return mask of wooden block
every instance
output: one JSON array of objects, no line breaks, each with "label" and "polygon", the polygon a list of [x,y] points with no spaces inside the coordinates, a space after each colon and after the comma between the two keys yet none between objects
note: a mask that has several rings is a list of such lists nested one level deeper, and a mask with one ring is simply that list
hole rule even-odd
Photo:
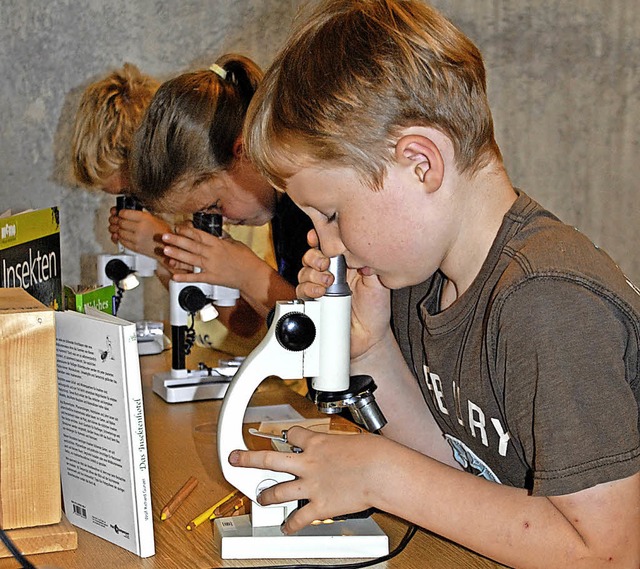
[{"label": "wooden block", "polygon": [[[77,549],[77,531],[64,515],[58,524],[13,530],[7,532],[14,544],[21,553],[25,555],[62,551],[73,550]],[[0,544],[0,558],[12,556],[4,545]]]},{"label": "wooden block", "polygon": [[56,350],[54,311],[44,305],[20,288],[0,289],[0,403],[0,505],[0,524],[5,530],[57,524],[61,519],[60,465],[57,395]]}]

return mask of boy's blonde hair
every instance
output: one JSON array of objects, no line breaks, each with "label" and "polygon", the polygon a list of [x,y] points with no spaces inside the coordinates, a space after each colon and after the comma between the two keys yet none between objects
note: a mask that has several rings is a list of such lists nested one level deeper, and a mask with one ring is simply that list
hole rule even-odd
[{"label": "boy's blonde hair", "polygon": [[286,178],[308,162],[325,161],[354,168],[373,188],[379,187],[393,156],[394,142],[403,127],[419,125],[437,128],[450,138],[454,146],[457,167],[461,172],[477,170],[493,157],[502,158],[494,137],[492,117],[487,100],[485,70],[481,54],[471,41],[433,8],[416,0],[325,0],[297,28],[268,71],[249,109],[244,139],[250,157],[261,172],[277,187],[286,188]]},{"label": "boy's blonde hair", "polygon": [[84,92],[76,115],[72,146],[73,169],[76,180],[83,185],[90,187],[99,187],[115,172],[126,169],[135,131],[142,119],[145,110],[160,84],[153,78],[144,74],[133,64],[125,63],[123,67],[110,73],[105,77],[89,85]]},{"label": "boy's blonde hair", "polygon": [[235,160],[234,151],[235,142],[241,135],[248,106],[264,74],[257,64],[247,57],[236,54],[222,55],[210,68],[182,74],[162,84],[149,106],[134,140],[131,161],[132,190],[149,207],[170,209],[171,196],[178,191],[185,191],[223,170],[229,169]]}]

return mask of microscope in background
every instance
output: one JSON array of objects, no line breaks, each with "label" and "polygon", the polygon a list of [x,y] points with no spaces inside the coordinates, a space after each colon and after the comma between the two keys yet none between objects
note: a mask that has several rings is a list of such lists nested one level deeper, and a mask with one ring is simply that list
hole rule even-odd
[{"label": "microscope in background", "polygon": [[[311,525],[294,535],[284,535],[280,530],[281,524],[298,505],[297,501],[264,507],[257,504],[256,497],[262,489],[294,478],[291,474],[259,469],[234,467],[229,464],[228,456],[234,449],[247,450],[242,427],[246,409],[255,390],[266,377],[277,376],[282,379],[311,378],[313,399],[321,412],[335,414],[346,408],[350,410],[355,421],[371,432],[377,432],[387,423],[372,395],[376,387],[370,376],[349,376],[350,358],[351,291],[346,281],[346,266],[344,257],[332,257],[330,269],[336,280],[321,299],[314,300],[279,301],[276,305],[272,322],[264,339],[242,363],[226,393],[218,420],[218,458],[225,479],[253,501],[251,515],[215,519],[215,533],[223,559],[284,558],[338,558],[375,557],[388,554],[388,538],[371,517],[353,517]],[[280,441],[286,443],[286,433],[282,434]]]},{"label": "microscope in background", "polygon": [[[97,256],[97,280],[99,286],[107,286],[113,284],[116,292],[112,299],[112,315],[117,315],[124,293],[135,288],[140,284],[138,277],[149,277],[154,276],[157,265],[157,261],[153,258],[131,251],[118,243],[118,254],[102,254]],[[139,355],[143,355],[161,353],[169,344],[169,340],[164,334],[162,322],[142,320],[136,323]],[[139,201],[132,195],[121,195],[116,198],[116,209],[118,213],[121,209],[142,210],[143,208]]]},{"label": "microscope in background", "polygon": [[[116,315],[124,292],[136,288],[139,284],[138,276],[143,277],[154,276],[158,261],[152,258],[127,249],[118,243],[118,254],[102,254],[97,257],[97,278],[99,286],[106,286],[113,283],[116,288],[116,295],[114,299],[113,314]],[[116,209],[118,213],[121,209],[142,210],[142,206],[134,196],[121,195],[116,198]]]},{"label": "microscope in background", "polygon": [[[209,399],[220,399],[224,397],[232,377],[239,368],[235,365],[212,368],[200,364],[198,370],[189,370],[186,366],[186,359],[195,341],[195,319],[197,314],[204,323],[219,316],[215,306],[234,306],[240,295],[237,289],[205,283],[177,282],[172,279],[169,283],[170,315],[172,350],[172,366],[169,372],[160,373],[153,375],[153,391],[169,403]],[[218,237],[222,237],[222,215],[199,212],[193,215],[194,227]],[[202,269],[195,267],[194,272],[199,273]]]}]

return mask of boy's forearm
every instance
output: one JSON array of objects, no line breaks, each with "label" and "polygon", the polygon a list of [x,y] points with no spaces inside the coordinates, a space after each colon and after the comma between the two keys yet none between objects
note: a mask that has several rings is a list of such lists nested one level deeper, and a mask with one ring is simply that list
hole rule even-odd
[{"label": "boy's forearm", "polygon": [[[376,507],[409,520],[509,566],[524,568],[535,567],[556,568],[634,567],[635,557],[623,558],[631,550],[638,551],[639,528],[638,515],[621,526],[635,526],[634,544],[614,545],[619,536],[612,524],[605,524],[599,532],[589,528],[592,516],[583,515],[575,528],[550,498],[531,496],[524,490],[494,483],[465,472],[461,471],[426,405],[417,381],[410,372],[394,339],[389,335],[364,357],[353,361],[351,373],[369,373],[379,386],[375,397],[390,423],[382,430],[385,437],[403,443],[404,447],[382,440],[389,450],[381,461],[381,468],[372,476],[380,493]],[[637,513],[640,499],[637,492],[631,497]],[[612,509],[611,505],[604,498],[602,507]],[[411,491],[403,484],[403,480],[410,481]],[[386,477],[386,483],[380,484],[380,476]]]},{"label": "boy's forearm", "polygon": [[419,384],[407,366],[396,342],[389,329],[387,337],[368,352],[366,356],[352,361],[351,368],[351,375],[363,374],[370,375],[378,387],[374,394],[379,405],[389,423],[383,430],[385,436],[412,448],[439,461],[457,468],[451,448],[446,442],[424,400]]},{"label": "boy's forearm", "polygon": [[[638,503],[632,502],[625,512],[611,511],[615,506],[604,496],[600,505],[610,523],[595,519],[598,509],[589,510],[596,515],[572,520],[547,497],[531,497],[527,491],[495,483],[437,462],[410,449],[382,440],[383,445],[390,445],[384,459],[372,475],[378,495],[373,501],[374,506],[408,520],[507,565],[524,569],[532,568],[577,569],[602,567],[625,568],[637,567],[640,532],[638,525]],[[635,508],[635,515],[627,513]],[[638,499],[637,493],[629,498]]]}]

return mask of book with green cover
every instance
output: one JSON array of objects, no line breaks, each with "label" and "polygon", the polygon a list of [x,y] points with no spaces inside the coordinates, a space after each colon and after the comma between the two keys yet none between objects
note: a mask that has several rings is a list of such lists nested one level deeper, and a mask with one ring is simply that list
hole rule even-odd
[{"label": "book with green cover", "polygon": [[0,288],[23,288],[35,298],[47,306],[57,310],[63,310],[60,244],[60,223],[58,206],[36,210],[30,210],[15,215],[8,211],[0,216]]},{"label": "book with green cover", "polygon": [[116,293],[115,286],[113,284],[105,286],[98,286],[93,288],[73,287],[66,285],[64,287],[65,306],[67,310],[72,310],[77,312],[86,313],[85,307],[90,306],[102,312],[113,315],[114,313],[114,298]]}]

